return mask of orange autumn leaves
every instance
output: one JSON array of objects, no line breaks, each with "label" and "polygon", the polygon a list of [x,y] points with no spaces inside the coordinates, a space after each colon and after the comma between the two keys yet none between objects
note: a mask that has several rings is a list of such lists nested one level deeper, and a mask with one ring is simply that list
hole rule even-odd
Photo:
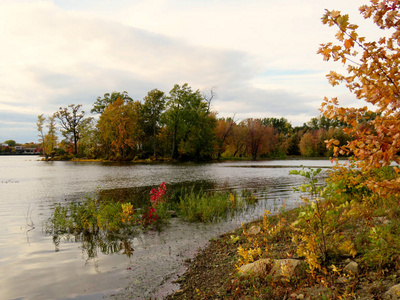
[{"label": "orange autumn leaves", "polygon": [[[365,37],[360,37],[357,32],[358,26],[354,24],[350,24],[348,15],[343,15],[338,11],[327,11],[321,21],[329,26],[335,26],[339,29],[335,37],[339,43],[335,45],[331,43],[322,44],[318,52],[323,55],[325,61],[331,59],[344,63],[347,67],[347,76],[331,71],[327,76],[331,85],[344,84],[358,99],[366,102],[366,106],[359,108],[340,106],[337,99],[325,99],[321,108],[322,113],[328,118],[340,121],[347,125],[345,132],[354,138],[346,146],[338,147],[334,139],[327,141],[329,146],[334,147],[336,155],[352,155],[357,167],[367,173],[393,163],[400,164],[398,154],[400,150],[400,91],[399,87],[400,75],[398,68],[400,61],[400,29],[399,1],[390,0],[384,1],[373,0],[370,4],[360,7],[360,13],[367,19],[371,19],[380,30],[381,37],[375,41],[368,42]],[[399,169],[395,167],[396,179],[378,181],[376,178],[371,178],[364,184],[381,194],[400,193]]]}]

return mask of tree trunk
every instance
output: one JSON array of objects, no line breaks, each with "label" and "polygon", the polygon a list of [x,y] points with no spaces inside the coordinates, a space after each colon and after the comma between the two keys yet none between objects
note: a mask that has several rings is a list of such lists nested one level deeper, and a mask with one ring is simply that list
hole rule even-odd
[{"label": "tree trunk", "polygon": [[154,137],[153,144],[153,155],[155,159],[156,157],[156,127],[154,123],[153,130],[153,139]]},{"label": "tree trunk", "polygon": [[177,134],[177,125],[175,122],[173,136],[172,147],[172,151],[171,155],[173,159],[176,159],[177,157],[176,140]]},{"label": "tree trunk", "polygon": [[74,155],[77,155],[77,142],[78,138],[77,133],[74,129],[73,136],[74,134]]}]

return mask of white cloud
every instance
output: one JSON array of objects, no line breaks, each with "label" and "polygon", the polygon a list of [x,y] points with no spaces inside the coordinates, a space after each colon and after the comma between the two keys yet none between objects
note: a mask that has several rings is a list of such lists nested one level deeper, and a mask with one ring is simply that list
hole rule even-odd
[{"label": "white cloud", "polygon": [[[258,117],[283,116],[297,125],[318,114],[318,108],[324,96],[334,96],[337,91],[345,95],[345,90],[331,89],[324,76],[332,65],[323,61],[316,53],[319,43],[332,39],[335,30],[323,27],[320,20],[324,7],[347,10],[356,15],[356,9],[364,1],[318,1],[304,0],[263,1],[213,0],[196,1],[178,0],[152,0],[146,1],[110,0],[35,0],[29,1],[3,0],[0,4],[0,44],[0,68],[5,71],[0,73],[0,112],[9,114],[10,118],[7,122],[24,122],[28,116],[34,130],[34,119],[40,114],[50,115],[61,106],[81,103],[87,112],[97,97],[111,91],[126,91],[135,99],[142,99],[150,89],[158,88],[167,92],[176,84],[189,83],[193,88],[206,91],[215,86],[217,97],[212,106],[223,116]],[[0,126],[0,140],[13,138],[4,121]],[[36,136],[31,133],[18,135],[26,138],[20,142],[35,140]]]}]

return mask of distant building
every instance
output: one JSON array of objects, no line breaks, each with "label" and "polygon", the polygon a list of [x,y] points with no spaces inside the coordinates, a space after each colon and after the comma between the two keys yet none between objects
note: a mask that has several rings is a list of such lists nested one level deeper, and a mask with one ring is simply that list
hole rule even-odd
[{"label": "distant building", "polygon": [[24,149],[24,147],[22,146],[15,146],[15,149],[16,153],[23,153]]},{"label": "distant building", "polygon": [[31,153],[39,153],[39,149],[35,148],[24,148],[23,151],[23,153],[28,153],[26,154]]}]

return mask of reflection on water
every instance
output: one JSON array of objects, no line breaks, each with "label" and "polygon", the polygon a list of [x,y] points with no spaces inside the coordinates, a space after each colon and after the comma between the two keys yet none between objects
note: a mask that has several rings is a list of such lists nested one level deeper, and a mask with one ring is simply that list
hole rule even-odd
[{"label": "reflection on water", "polygon": [[[165,280],[166,275],[172,277],[182,265],[182,261],[191,255],[210,238],[262,215],[264,207],[273,211],[278,209],[284,201],[289,208],[298,204],[298,197],[289,187],[302,185],[302,178],[288,175],[289,171],[302,165],[316,167],[331,167],[329,160],[317,160],[246,162],[233,162],[198,164],[191,163],[175,164],[162,163],[151,165],[90,162],[43,162],[34,157],[8,156],[0,158],[0,218],[2,222],[0,229],[0,272],[7,276],[0,276],[0,289],[4,299],[24,298],[28,299],[75,298],[84,295],[94,295],[115,290],[129,284],[136,293],[134,298],[149,298]],[[66,204],[79,201],[86,196],[112,197],[116,199],[132,199],[136,204],[148,202],[150,189],[158,187],[163,180],[170,186],[198,185],[206,189],[216,189],[227,190],[256,189],[256,195],[265,196],[258,206],[235,217],[233,222],[228,221],[217,224],[188,224],[175,218],[162,232],[150,231],[131,238],[120,236],[109,237],[63,236],[47,236],[43,229],[46,221],[52,214],[54,203]],[[93,247],[93,238],[98,240],[97,246]],[[114,251],[114,255],[106,254]]]},{"label": "reflection on water", "polygon": [[133,241],[134,235],[131,234],[124,237],[121,235],[116,235],[103,231],[98,231],[100,232],[92,233],[88,232],[79,234],[53,234],[52,239],[55,246],[55,251],[58,252],[60,251],[60,242],[71,242],[80,243],[82,251],[84,251],[88,259],[99,258],[99,251],[103,254],[113,254],[118,253],[130,257],[134,251],[133,246]]}]

